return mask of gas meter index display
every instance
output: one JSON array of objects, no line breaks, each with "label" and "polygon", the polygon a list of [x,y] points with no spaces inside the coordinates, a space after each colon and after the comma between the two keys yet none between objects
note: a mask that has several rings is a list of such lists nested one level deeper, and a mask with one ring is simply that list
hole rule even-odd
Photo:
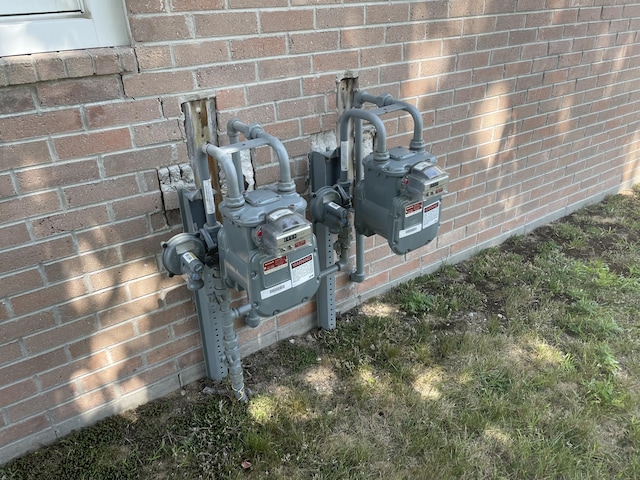
[{"label": "gas meter index display", "polygon": [[274,255],[286,253],[302,247],[310,243],[313,235],[312,225],[303,217],[297,213],[288,209],[279,209],[270,213],[266,216],[265,223],[262,227],[262,243],[266,251]]}]

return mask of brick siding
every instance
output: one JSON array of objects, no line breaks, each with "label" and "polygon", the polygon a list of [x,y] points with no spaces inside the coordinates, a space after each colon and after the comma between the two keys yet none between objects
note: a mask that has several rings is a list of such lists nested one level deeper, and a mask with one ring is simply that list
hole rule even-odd
[{"label": "brick siding", "polygon": [[[159,244],[181,230],[177,211],[165,211],[155,169],[188,162],[181,103],[197,97],[216,99],[218,130],[234,115],[246,123],[257,122],[284,142],[292,159],[292,170],[299,190],[304,190],[311,136],[336,129],[336,81],[351,73],[357,74],[360,89],[389,94],[416,105],[424,116],[424,140],[451,177],[450,193],[444,197],[440,234],[431,244],[401,257],[393,256],[381,237],[366,238],[366,280],[360,284],[349,283],[344,275],[337,276],[339,310],[345,310],[402,281],[525,232],[638,181],[640,106],[640,0],[432,0],[428,1],[264,0],[258,9],[245,0],[126,0],[133,46],[0,58],[0,407],[0,459],[7,460],[101,418],[165,394],[204,375],[197,319],[191,297],[180,278],[167,278],[159,265]],[[315,302],[266,320],[256,330],[237,325],[244,354],[313,327]],[[255,167],[258,186],[277,180],[278,168],[272,157],[259,151]],[[408,143],[409,117],[386,119],[390,146]]]}]

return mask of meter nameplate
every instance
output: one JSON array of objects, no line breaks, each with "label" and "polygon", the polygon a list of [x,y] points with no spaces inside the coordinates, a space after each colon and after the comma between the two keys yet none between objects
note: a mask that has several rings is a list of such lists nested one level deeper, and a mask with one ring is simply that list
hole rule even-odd
[{"label": "meter nameplate", "polygon": [[284,268],[288,265],[288,259],[286,255],[281,257],[275,258],[263,263],[263,270],[264,274],[269,274]]},{"label": "meter nameplate", "polygon": [[311,280],[315,277],[313,254],[310,254],[298,260],[291,262],[291,279],[293,287],[297,286]]},{"label": "meter nameplate", "polygon": [[290,279],[260,291],[260,296],[262,300],[272,297],[290,289],[294,288],[315,278],[315,271],[314,258],[313,254],[309,254],[299,259],[290,262],[287,256],[279,257],[263,263],[263,270],[266,275],[281,270],[289,265]]},{"label": "meter nameplate", "polygon": [[281,283],[267,289],[261,291],[260,294],[262,300],[269,298],[292,288],[292,283],[290,279],[286,281]]},{"label": "meter nameplate", "polygon": [[418,233],[422,230],[422,226],[421,224],[417,224],[413,226],[406,229],[400,230],[398,233],[398,238],[404,238],[414,234]]},{"label": "meter nameplate", "polygon": [[[404,238],[418,233],[439,222],[440,202],[436,201],[423,207],[423,202],[418,202],[405,207],[405,217],[409,217],[417,213],[422,213],[422,221],[419,223],[398,231],[398,238]],[[419,205],[417,210],[414,208]]]},{"label": "meter nameplate", "polygon": [[423,202],[416,202],[416,203],[409,205],[405,207],[405,217],[409,217],[417,214],[422,212],[422,210]]},{"label": "meter nameplate", "polygon": [[422,227],[425,228],[438,223],[439,221],[440,201],[437,201],[433,203],[424,207],[423,216],[423,220]]}]

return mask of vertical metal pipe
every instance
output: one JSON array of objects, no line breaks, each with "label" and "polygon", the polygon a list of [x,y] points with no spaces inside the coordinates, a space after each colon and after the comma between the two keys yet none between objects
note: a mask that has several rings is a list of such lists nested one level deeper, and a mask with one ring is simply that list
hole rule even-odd
[{"label": "vertical metal pipe", "polygon": [[[356,117],[354,120],[354,137],[355,177],[356,186],[363,178],[364,176],[364,168],[362,162],[362,144],[363,140],[362,129],[362,119]],[[365,277],[364,266],[365,261],[364,258],[364,235],[360,234],[356,234],[356,269],[350,273],[350,280],[359,283],[363,281]]]},{"label": "vertical metal pipe", "polygon": [[234,394],[237,400],[246,402],[248,399],[245,389],[237,335],[234,328],[234,311],[230,308],[231,300],[231,295],[229,289],[225,284],[221,277],[216,276],[215,294],[218,299],[220,307],[220,312],[222,316],[223,341],[225,349],[225,355],[227,360],[229,376]]},{"label": "vertical metal pipe", "polygon": [[[244,191],[242,164],[240,152],[233,152],[232,155],[232,161],[234,165],[236,172],[238,186],[241,192]],[[234,144],[239,143],[238,131],[233,128],[233,119],[228,121],[227,128],[227,134],[229,138],[230,144]]]}]

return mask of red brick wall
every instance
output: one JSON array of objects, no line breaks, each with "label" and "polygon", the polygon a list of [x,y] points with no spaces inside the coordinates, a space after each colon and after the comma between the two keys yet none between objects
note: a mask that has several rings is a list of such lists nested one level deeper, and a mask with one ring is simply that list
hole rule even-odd
[{"label": "red brick wall", "polygon": [[[155,169],[188,161],[180,103],[196,97],[216,97],[219,129],[234,115],[247,123],[258,122],[285,142],[300,190],[306,177],[310,136],[336,129],[336,81],[348,70],[358,74],[360,89],[389,94],[417,105],[423,114],[425,139],[451,177],[450,193],[445,197],[440,234],[430,245],[403,257],[392,256],[382,238],[367,238],[366,282],[353,285],[338,277],[340,309],[348,308],[402,280],[430,270],[443,261],[455,261],[625,187],[638,180],[638,127],[640,120],[640,1],[624,0],[432,0],[428,1],[264,0],[258,10],[247,0],[127,0],[133,47],[0,58],[0,456],[5,460],[104,416],[164,394],[203,375],[198,329],[191,298],[179,279],[169,279],[158,269],[159,242],[178,232],[176,211],[165,212]],[[245,354],[313,326],[314,303],[266,320],[258,329],[238,328]],[[407,143],[408,120],[404,118],[386,120],[391,144]],[[275,180],[277,165],[261,156],[255,168],[258,185]]]}]

